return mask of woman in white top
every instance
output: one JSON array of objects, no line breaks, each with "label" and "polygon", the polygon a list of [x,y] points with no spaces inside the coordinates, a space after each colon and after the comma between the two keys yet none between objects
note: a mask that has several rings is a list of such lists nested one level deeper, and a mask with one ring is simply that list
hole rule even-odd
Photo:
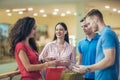
[{"label": "woman in white top", "polygon": [[43,62],[55,60],[58,60],[58,62],[57,66],[64,66],[70,69],[72,68],[69,66],[75,64],[76,60],[76,53],[75,53],[76,51],[74,47],[73,46],[69,44],[69,37],[67,27],[65,23],[61,22],[60,22],[56,24],[55,29],[55,33],[53,41],[48,43],[44,48],[40,55],[39,56],[39,60]]}]

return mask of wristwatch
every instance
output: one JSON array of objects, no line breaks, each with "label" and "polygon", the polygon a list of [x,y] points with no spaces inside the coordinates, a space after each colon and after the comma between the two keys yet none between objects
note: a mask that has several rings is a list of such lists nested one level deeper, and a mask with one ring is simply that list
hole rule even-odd
[{"label": "wristwatch", "polygon": [[89,73],[91,71],[89,67],[86,67],[86,73]]},{"label": "wristwatch", "polygon": [[39,61],[42,63],[46,62],[42,59]]}]

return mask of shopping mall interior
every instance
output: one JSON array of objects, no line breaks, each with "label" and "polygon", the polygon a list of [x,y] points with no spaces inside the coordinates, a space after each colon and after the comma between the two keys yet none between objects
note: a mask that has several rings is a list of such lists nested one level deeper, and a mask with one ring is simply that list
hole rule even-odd
[{"label": "shopping mall interior", "polygon": [[[120,0],[0,0],[0,74],[16,70],[17,66],[17,65],[14,58],[9,52],[9,45],[7,40],[9,33],[9,31],[14,24],[18,19],[26,16],[30,16],[35,18],[37,26],[37,32],[36,41],[39,47],[39,55],[46,44],[50,41],[52,41],[54,35],[54,31],[55,25],[59,22],[64,22],[67,24],[69,33],[70,43],[77,48],[77,46],[78,41],[85,37],[85,35],[82,29],[81,28],[80,20],[84,17],[87,12],[92,9],[99,9],[103,14],[104,19],[106,24],[111,26],[111,27],[117,34],[120,41]],[[1,80],[8,80],[8,78],[3,78],[5,79],[0,79]],[[77,51],[77,49],[76,48],[76,53]]]}]

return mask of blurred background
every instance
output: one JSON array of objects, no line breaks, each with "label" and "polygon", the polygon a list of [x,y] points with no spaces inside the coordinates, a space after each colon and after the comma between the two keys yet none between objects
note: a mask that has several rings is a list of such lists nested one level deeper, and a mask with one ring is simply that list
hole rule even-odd
[{"label": "blurred background", "polygon": [[30,16],[35,18],[36,19],[37,27],[37,36],[36,38],[39,49],[39,54],[47,42],[52,41],[54,35],[54,31],[55,25],[59,22],[64,22],[67,24],[70,38],[70,43],[74,46],[76,47],[79,40],[85,37],[85,35],[82,30],[80,26],[80,21],[86,13],[90,10],[94,8],[99,10],[102,11],[104,18],[106,24],[110,25],[112,29],[116,32],[120,40],[120,0],[0,0],[0,74],[7,72],[9,72],[15,70],[17,67],[14,58],[9,51],[9,47],[8,42],[7,40],[10,28],[11,28],[18,19],[23,17],[26,16]]}]

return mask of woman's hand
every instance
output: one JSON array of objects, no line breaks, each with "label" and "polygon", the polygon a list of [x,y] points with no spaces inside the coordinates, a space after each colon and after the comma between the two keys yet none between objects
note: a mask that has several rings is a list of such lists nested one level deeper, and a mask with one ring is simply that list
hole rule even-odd
[{"label": "woman's hand", "polygon": [[47,62],[56,60],[56,58],[54,57],[47,57],[43,59],[45,60],[43,61]]},{"label": "woman's hand", "polygon": [[61,58],[57,59],[56,60],[56,66],[67,66],[67,68],[70,64],[70,60]]}]

